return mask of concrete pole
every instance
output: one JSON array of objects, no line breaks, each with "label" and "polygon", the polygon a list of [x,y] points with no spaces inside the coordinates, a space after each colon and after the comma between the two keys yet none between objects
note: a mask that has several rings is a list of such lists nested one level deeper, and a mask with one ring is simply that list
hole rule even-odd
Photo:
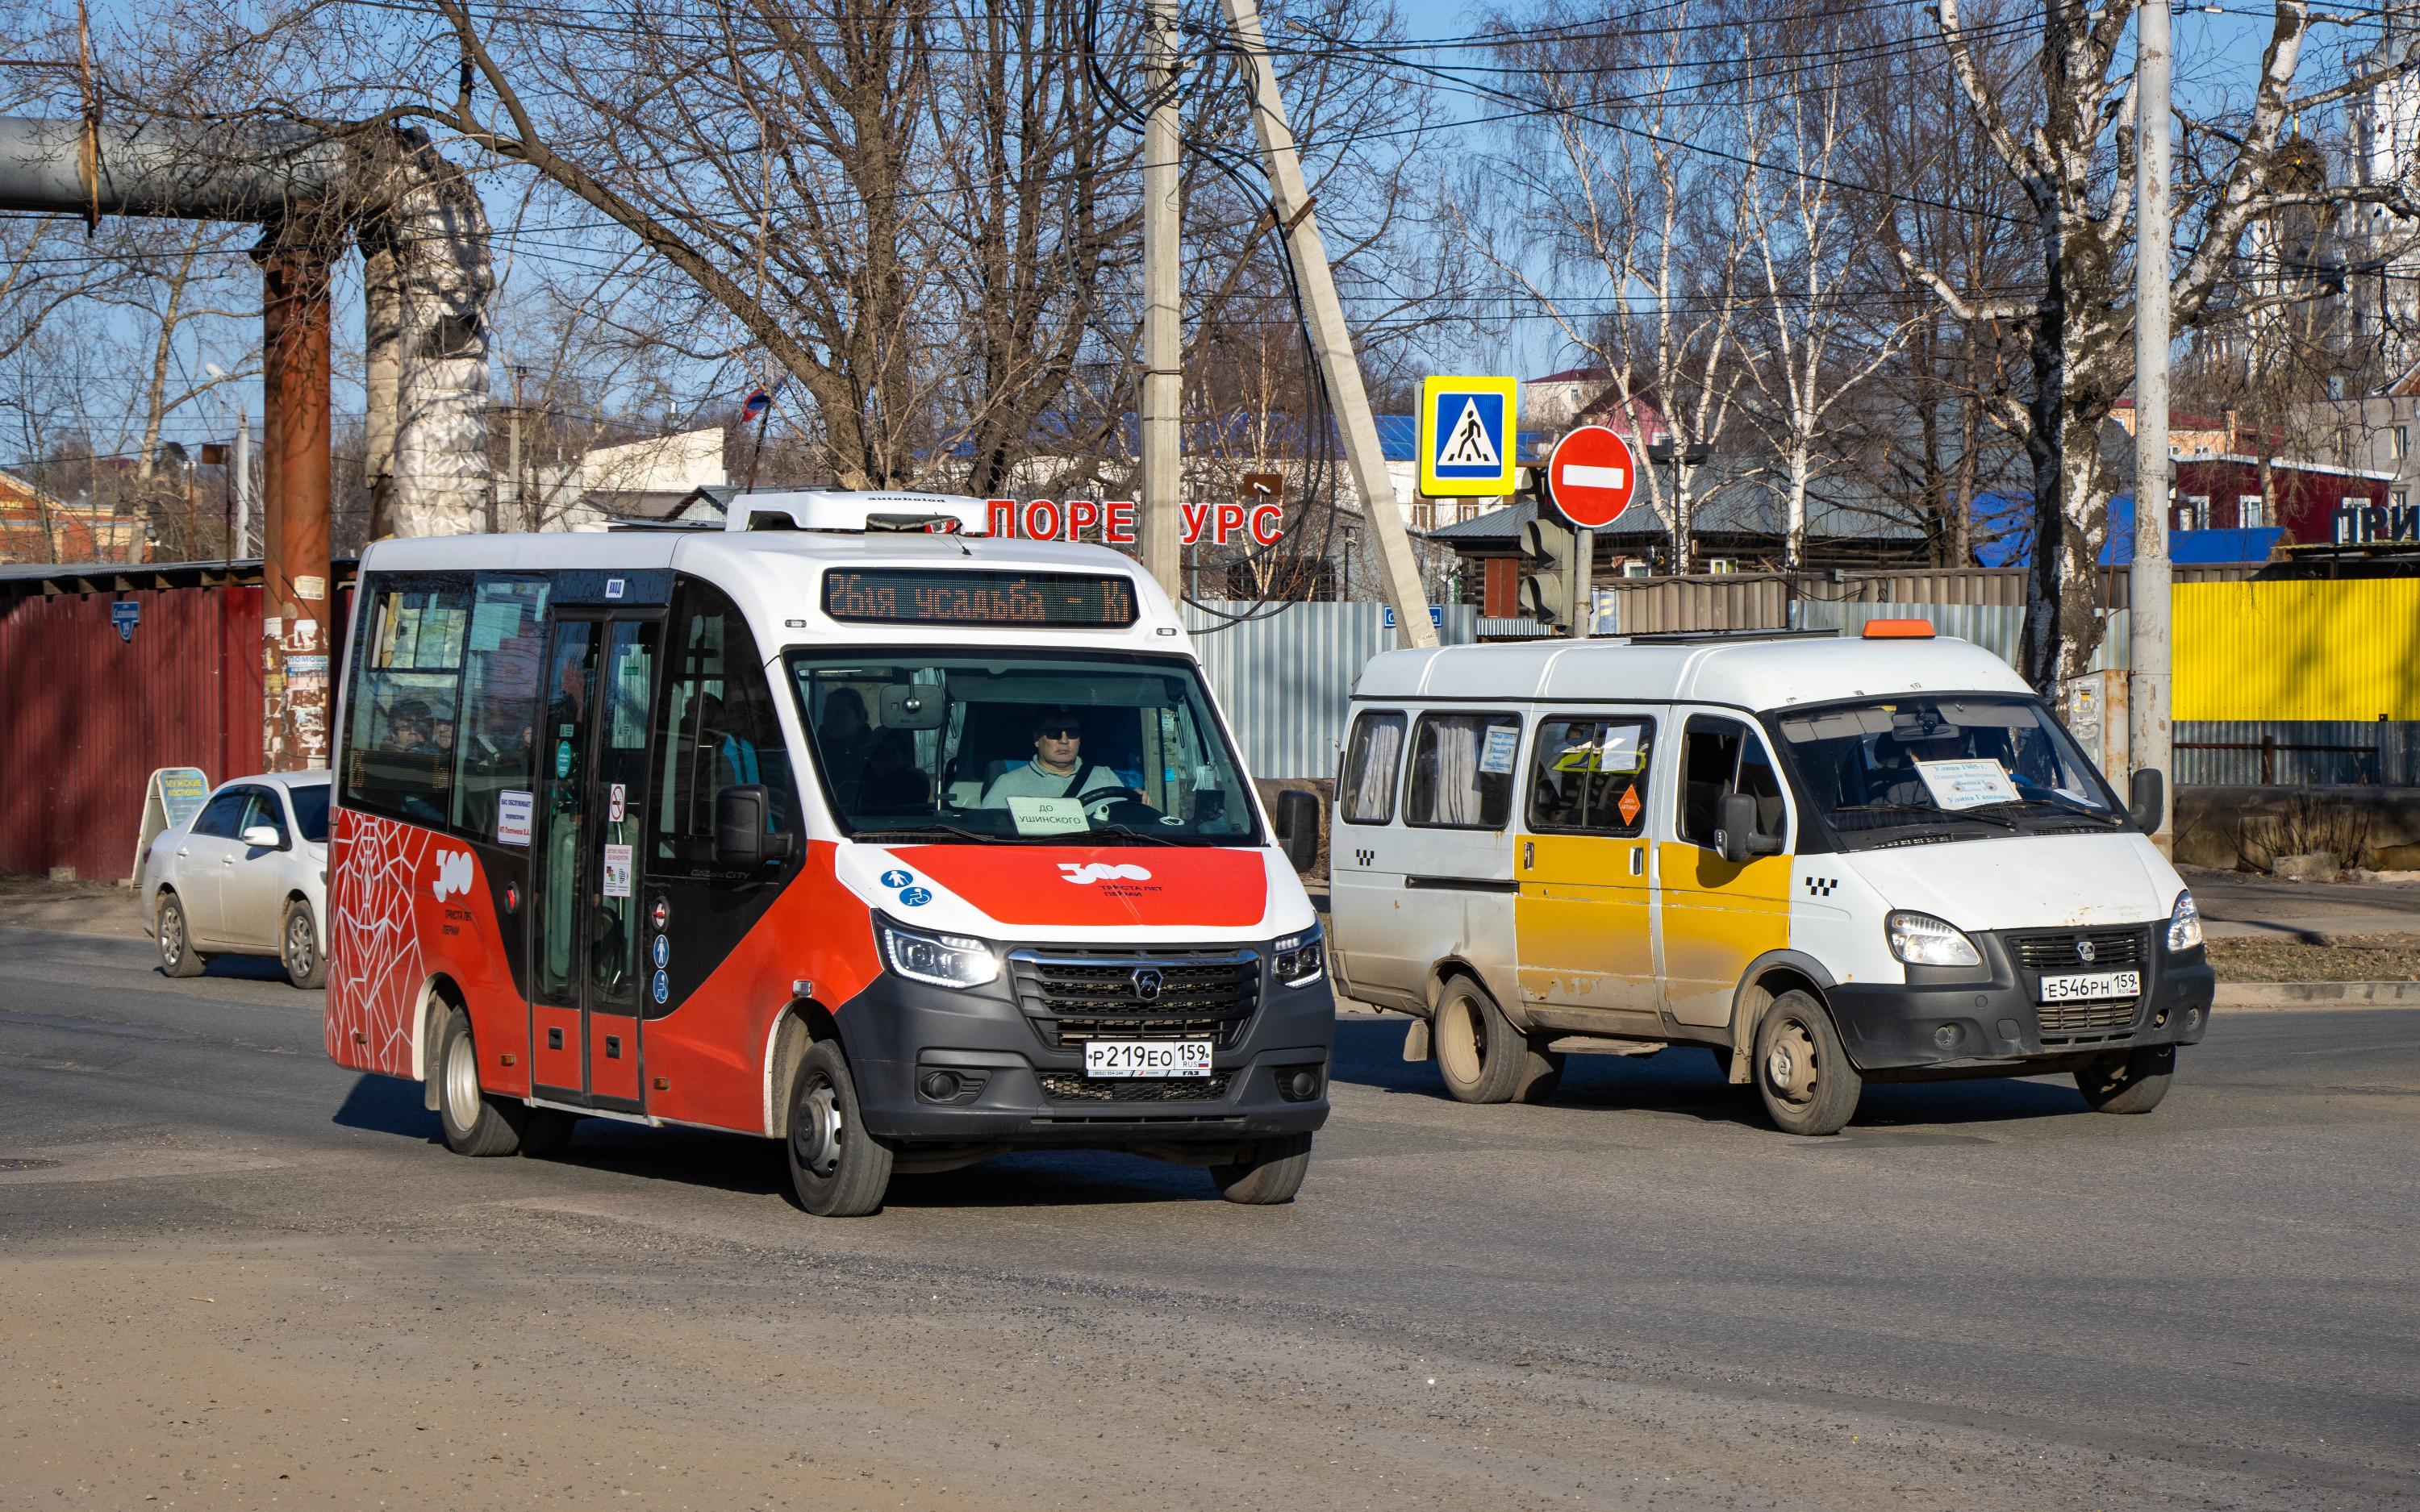
[{"label": "concrete pole", "polygon": [[[2137,10],[2137,131],[2136,159],[2137,248],[2135,482],[2133,561],[2130,577],[2129,763],[2133,769],[2151,768],[2172,778],[2170,567],[2166,536],[2169,503],[2170,198],[2171,16],[2165,0],[2147,0]],[[2173,847],[2173,780],[2154,841],[2164,853]]]},{"label": "concrete pole", "polygon": [[[517,382],[514,402],[509,416],[507,471],[512,501],[511,521],[514,531],[525,531],[532,528],[521,506],[521,412],[520,405],[519,387]],[[502,529],[502,521],[490,519],[490,532]],[[753,464],[752,460],[752,485]]]},{"label": "concrete pole", "polygon": [[1382,587],[1396,614],[1398,632],[1406,647],[1434,647],[1438,643],[1403,514],[1387,466],[1352,341],[1326,257],[1254,0],[1224,0],[1224,8],[1248,65],[1253,104],[1252,122],[1267,168],[1274,203],[1313,332],[1315,347],[1356,486],[1370,524]]},{"label": "concrete pole", "polygon": [[248,415],[240,403],[236,408],[236,428],[233,441],[232,465],[234,483],[234,525],[229,554],[239,558],[248,555],[252,494],[250,469],[250,435]]},{"label": "concrete pole", "polygon": [[268,255],[268,303],[278,310],[264,357],[276,375],[280,402],[271,435],[279,491],[266,588],[277,632],[265,637],[264,710],[270,770],[322,769],[328,764],[331,679],[329,623],[331,462],[330,257],[324,248],[280,243]]},{"label": "concrete pole", "polygon": [[1177,0],[1151,0],[1147,8],[1146,87],[1151,105],[1145,130],[1143,161],[1144,365],[1140,394],[1141,511],[1140,529],[1142,565],[1172,598],[1182,594],[1181,426],[1182,385],[1182,316],[1179,270],[1181,121],[1175,90],[1180,68]]}]

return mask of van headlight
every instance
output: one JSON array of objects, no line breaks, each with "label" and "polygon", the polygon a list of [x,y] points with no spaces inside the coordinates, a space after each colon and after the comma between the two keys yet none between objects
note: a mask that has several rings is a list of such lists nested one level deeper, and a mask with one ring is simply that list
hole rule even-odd
[{"label": "van headlight", "polygon": [[1324,972],[1324,933],[1315,925],[1311,930],[1281,938],[1272,943],[1272,971],[1277,980],[1293,987],[1306,986],[1317,980]]},{"label": "van headlight", "polygon": [[2204,937],[2202,924],[2197,906],[2189,890],[2180,893],[2173,909],[2166,934],[2166,948],[2171,952],[2180,952],[2201,947]]},{"label": "van headlight", "polygon": [[1981,964],[1981,958],[1975,945],[1961,930],[1934,917],[1912,911],[1893,911],[1885,921],[1890,951],[1902,964],[1933,966],[1962,966]]},{"label": "van headlight", "polygon": [[1001,976],[999,954],[986,942],[970,937],[917,932],[882,918],[877,924],[885,963],[893,973],[916,981],[952,988],[969,988],[987,984]]}]

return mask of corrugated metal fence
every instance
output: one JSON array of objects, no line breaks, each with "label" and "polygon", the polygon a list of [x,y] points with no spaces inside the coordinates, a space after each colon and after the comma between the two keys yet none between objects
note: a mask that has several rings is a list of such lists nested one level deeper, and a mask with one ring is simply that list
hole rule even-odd
[{"label": "corrugated metal fence", "polygon": [[[1962,638],[1989,650],[2014,667],[2019,661],[2024,615],[2021,605],[1912,602],[1870,602],[1803,598],[1790,605],[1790,627],[1813,630],[1831,629],[1855,634],[1871,619],[1917,618],[1929,620],[1942,635]],[[2105,615],[2105,632],[2090,666],[2092,671],[2127,667],[2130,611],[2121,608]]]},{"label": "corrugated metal fence", "polygon": [[[1231,621],[1221,616],[1251,614],[1274,606],[1212,600],[1202,607],[1185,606],[1187,627],[1251,776],[1264,779],[1332,777],[1351,688],[1369,658],[1400,643],[1380,604],[1363,602],[1288,604],[1264,617]],[[1478,616],[1471,606],[1447,606],[1438,634],[1445,644],[1466,644],[1476,639]]]}]

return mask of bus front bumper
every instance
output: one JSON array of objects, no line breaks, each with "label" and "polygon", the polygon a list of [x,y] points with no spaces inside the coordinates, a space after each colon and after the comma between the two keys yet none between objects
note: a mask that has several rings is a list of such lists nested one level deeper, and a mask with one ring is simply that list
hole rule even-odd
[{"label": "bus front bumper", "polygon": [[1000,982],[987,989],[943,989],[884,974],[834,1015],[857,1088],[861,1122],[874,1134],[909,1146],[1126,1149],[1175,1158],[1228,1159],[1241,1144],[1315,1131],[1326,1121],[1334,1002],[1326,978],[1303,988],[1269,987],[1233,1044],[1213,1050],[1210,1077],[1134,1080],[1087,1077],[1081,1051],[1051,1045]]}]

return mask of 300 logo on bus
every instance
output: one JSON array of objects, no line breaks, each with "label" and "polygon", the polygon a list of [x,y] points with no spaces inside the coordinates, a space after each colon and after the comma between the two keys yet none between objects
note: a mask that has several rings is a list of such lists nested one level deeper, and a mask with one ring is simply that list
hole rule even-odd
[{"label": "300 logo on bus", "polygon": [[1059,863],[1063,880],[1072,884],[1095,884],[1123,879],[1149,881],[1153,874],[1142,866],[1127,863]]}]

